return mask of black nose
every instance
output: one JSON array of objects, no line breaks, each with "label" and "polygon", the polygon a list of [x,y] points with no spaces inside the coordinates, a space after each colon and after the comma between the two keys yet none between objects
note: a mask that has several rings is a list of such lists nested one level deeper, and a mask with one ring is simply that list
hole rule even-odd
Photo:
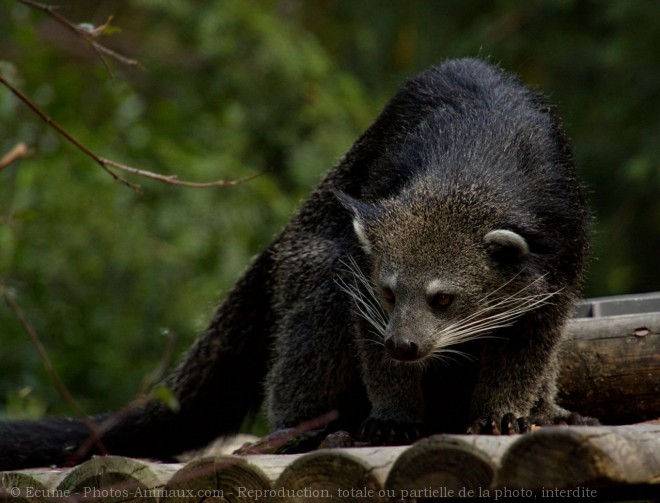
[{"label": "black nose", "polygon": [[400,337],[393,336],[385,339],[385,347],[389,354],[395,359],[401,361],[413,361],[417,359],[418,355],[418,348],[417,344],[409,339]]}]

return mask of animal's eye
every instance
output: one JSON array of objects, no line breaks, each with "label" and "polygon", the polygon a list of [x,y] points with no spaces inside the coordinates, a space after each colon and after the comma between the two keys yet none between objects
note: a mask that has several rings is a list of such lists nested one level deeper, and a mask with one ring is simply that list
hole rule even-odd
[{"label": "animal's eye", "polygon": [[383,287],[381,291],[382,296],[385,301],[389,304],[394,304],[395,302],[395,295],[392,289],[388,287]]},{"label": "animal's eye", "polygon": [[438,310],[442,310],[448,308],[452,303],[454,299],[453,295],[442,293],[438,293],[434,295],[429,299],[429,304],[432,309]]}]

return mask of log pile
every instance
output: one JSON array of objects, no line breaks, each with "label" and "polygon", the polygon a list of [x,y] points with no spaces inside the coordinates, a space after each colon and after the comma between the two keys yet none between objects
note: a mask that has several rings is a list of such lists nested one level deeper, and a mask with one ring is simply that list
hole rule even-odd
[{"label": "log pile", "polygon": [[547,427],[529,434],[514,436],[478,436],[442,435],[425,438],[407,447],[371,447],[318,450],[307,454],[204,457],[185,464],[163,464],[112,456],[94,458],[74,468],[64,469],[35,469],[0,474],[0,500],[18,503],[36,501],[134,501],[178,503],[199,501],[230,502],[327,502],[329,498],[345,502],[409,502],[447,498],[534,498],[579,496],[585,498],[610,499],[653,498],[660,494],[660,420],[636,425],[601,427]]}]

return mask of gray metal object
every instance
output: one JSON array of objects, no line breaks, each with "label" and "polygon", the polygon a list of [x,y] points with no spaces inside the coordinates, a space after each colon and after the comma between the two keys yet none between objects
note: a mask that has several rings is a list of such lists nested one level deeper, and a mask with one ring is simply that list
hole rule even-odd
[{"label": "gray metal object", "polygon": [[585,299],[578,304],[574,318],[594,318],[612,316],[638,314],[660,312],[660,292],[651,292],[653,293],[633,294]]}]

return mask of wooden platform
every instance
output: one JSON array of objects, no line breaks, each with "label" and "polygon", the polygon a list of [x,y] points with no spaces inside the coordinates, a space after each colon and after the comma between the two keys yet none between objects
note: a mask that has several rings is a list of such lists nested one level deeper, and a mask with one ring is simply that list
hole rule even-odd
[{"label": "wooden platform", "polygon": [[523,498],[580,497],[590,501],[617,500],[657,501],[660,496],[660,420],[635,425],[612,427],[552,427],[517,436],[478,436],[442,435],[427,438],[405,447],[330,449],[295,455],[220,456],[197,459],[185,464],[162,464],[114,456],[97,457],[71,469],[39,469],[0,473],[0,501],[22,502],[29,501],[64,501],[233,502],[343,501],[348,502],[424,501],[462,497],[481,498]]}]

